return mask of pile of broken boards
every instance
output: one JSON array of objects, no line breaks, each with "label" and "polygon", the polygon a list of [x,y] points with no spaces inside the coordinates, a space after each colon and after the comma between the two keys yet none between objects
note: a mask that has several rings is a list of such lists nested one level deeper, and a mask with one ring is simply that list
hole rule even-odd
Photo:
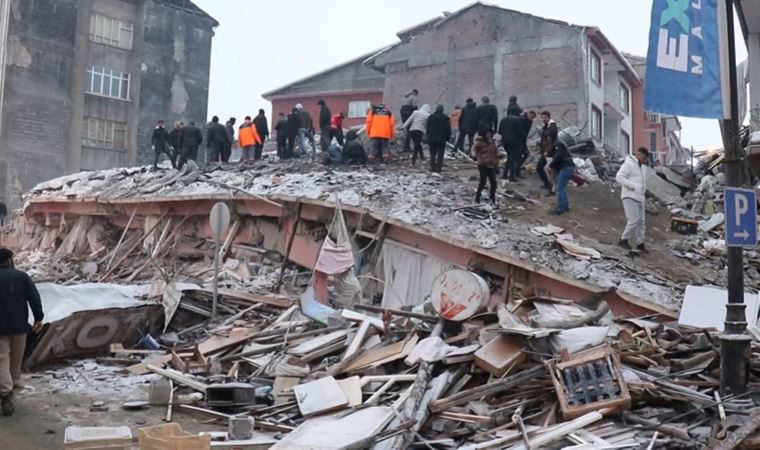
[{"label": "pile of broken boards", "polygon": [[[443,322],[426,305],[411,312],[359,305],[333,313],[326,321],[303,316],[298,305],[274,296],[259,301],[223,291],[222,303],[239,312],[170,333],[162,354],[153,354],[126,369],[135,374],[156,373],[180,387],[178,394],[199,393],[204,397],[198,405],[174,405],[174,414],[199,414],[226,427],[230,417],[251,416],[258,432],[272,437],[275,449],[384,449],[415,448],[510,449],[549,448],[587,449],[616,448],[733,448],[743,442],[743,448],[760,447],[760,435],[753,435],[760,418],[749,405],[749,395],[719,398],[718,345],[715,333],[656,322],[655,318],[614,318],[603,301],[582,305],[526,290],[521,297],[491,313],[483,313],[463,322]],[[130,350],[118,349],[119,355],[130,355]]]}]

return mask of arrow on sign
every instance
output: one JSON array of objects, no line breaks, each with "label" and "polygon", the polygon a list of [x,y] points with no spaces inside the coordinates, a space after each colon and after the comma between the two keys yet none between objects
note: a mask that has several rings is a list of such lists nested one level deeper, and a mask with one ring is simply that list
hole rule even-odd
[{"label": "arrow on sign", "polygon": [[745,230],[740,233],[738,232],[734,232],[733,235],[736,238],[740,238],[746,240],[749,236],[750,235],[748,231],[746,230]]}]

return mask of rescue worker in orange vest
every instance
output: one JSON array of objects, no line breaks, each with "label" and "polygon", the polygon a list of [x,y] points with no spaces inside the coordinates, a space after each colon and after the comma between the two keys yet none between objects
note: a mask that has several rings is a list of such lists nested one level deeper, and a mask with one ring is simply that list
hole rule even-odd
[{"label": "rescue worker in orange vest", "polygon": [[366,119],[366,132],[371,141],[369,160],[380,159],[390,159],[389,146],[390,141],[394,136],[394,129],[395,125],[394,118],[390,110],[383,104],[379,104],[373,106]]},{"label": "rescue worker in orange vest", "polygon": [[260,145],[262,142],[258,134],[257,130],[252,121],[250,116],[246,116],[243,124],[240,126],[238,134],[239,145],[242,151],[242,155],[240,161],[243,162],[248,161],[252,159],[252,153],[254,150],[255,146]]}]

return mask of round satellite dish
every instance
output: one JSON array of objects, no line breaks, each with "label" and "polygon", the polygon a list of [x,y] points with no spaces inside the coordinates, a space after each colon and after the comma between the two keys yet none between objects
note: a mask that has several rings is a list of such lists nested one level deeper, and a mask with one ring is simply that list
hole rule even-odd
[{"label": "round satellite dish", "polygon": [[478,275],[469,271],[460,269],[452,269],[441,274],[434,280],[431,292],[432,305],[441,318],[453,321],[465,321],[487,305],[490,296],[490,292],[486,281]]}]

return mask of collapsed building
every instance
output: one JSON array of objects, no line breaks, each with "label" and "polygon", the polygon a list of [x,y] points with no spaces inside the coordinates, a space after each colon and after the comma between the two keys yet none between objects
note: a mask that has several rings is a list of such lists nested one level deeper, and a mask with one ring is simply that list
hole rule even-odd
[{"label": "collapsed building", "polygon": [[[30,351],[26,364],[31,371],[70,358],[110,353],[90,370],[108,380],[134,377],[155,392],[165,379],[198,396],[156,400],[169,418],[194,414],[225,423],[253,419],[246,439],[277,448],[406,448],[411,444],[450,448],[533,448],[552,442],[568,445],[615,445],[687,448],[727,438],[711,425],[723,407],[730,415],[746,407],[742,398],[716,399],[718,354],[710,333],[697,330],[722,327],[722,303],[710,301],[726,294],[718,238],[721,222],[707,216],[699,233],[655,244],[656,257],[638,258],[602,241],[592,228],[569,233],[562,226],[539,219],[542,202],[529,186],[500,188],[501,209],[472,204],[468,186],[472,162],[451,160],[443,175],[431,175],[395,164],[358,168],[327,168],[298,161],[202,169],[191,163],[181,172],[138,167],[79,173],[41,183],[28,192],[24,210],[2,234],[2,243],[19,250],[17,264],[39,281],[48,316],[46,328]],[[213,319],[213,233],[208,213],[221,201],[231,210],[230,228],[220,235],[219,316]],[[676,173],[651,174],[654,209],[684,210],[692,200],[666,178],[680,182]],[[589,172],[582,196],[596,197],[609,192],[608,184]],[[747,286],[756,287],[760,255],[748,258]],[[139,431],[141,443],[169,431],[161,424]],[[749,293],[748,317],[757,313],[759,302]],[[755,443],[754,428],[733,434]],[[187,437],[211,445],[211,434],[192,434]],[[596,221],[602,222],[609,211],[600,210]],[[66,370],[51,372],[69,381]]]}]

